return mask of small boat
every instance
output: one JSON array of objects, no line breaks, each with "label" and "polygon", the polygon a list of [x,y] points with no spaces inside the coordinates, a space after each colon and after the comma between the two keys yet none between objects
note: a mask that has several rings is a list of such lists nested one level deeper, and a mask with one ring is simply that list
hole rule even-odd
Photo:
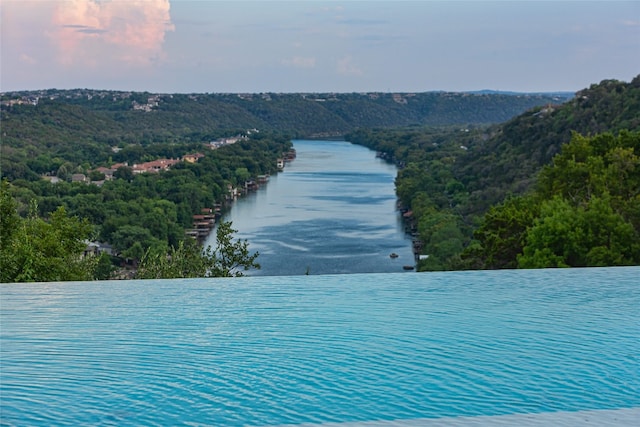
[{"label": "small boat", "polygon": [[395,253],[391,253],[390,256],[390,258],[398,258],[399,255]]},{"label": "small boat", "polygon": [[403,269],[406,270],[413,270],[414,268],[414,266],[410,265],[407,265],[403,266]]}]

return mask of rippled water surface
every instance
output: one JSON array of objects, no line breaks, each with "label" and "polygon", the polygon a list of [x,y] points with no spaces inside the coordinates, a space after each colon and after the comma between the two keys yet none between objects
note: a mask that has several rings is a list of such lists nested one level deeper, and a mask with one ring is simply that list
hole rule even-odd
[{"label": "rippled water surface", "polygon": [[0,329],[0,415],[2,425],[200,425],[233,426],[313,425],[348,426],[594,425],[635,425],[640,415],[640,317],[640,267],[629,268],[405,274],[367,274],[77,283],[1,284]]},{"label": "rippled water surface", "polygon": [[[289,275],[324,274],[402,272],[404,265],[414,265],[411,240],[405,233],[397,210],[394,182],[397,171],[394,166],[376,158],[374,151],[343,141],[298,140],[293,143],[297,151],[297,159],[286,166],[283,172],[271,177],[269,183],[254,193],[239,199],[224,219],[232,221],[238,237],[248,240],[250,249],[261,253],[257,261],[263,266],[260,270],[250,271],[250,275]],[[208,244],[214,245],[215,233],[211,233]],[[396,253],[398,258],[390,258],[390,253]]]}]

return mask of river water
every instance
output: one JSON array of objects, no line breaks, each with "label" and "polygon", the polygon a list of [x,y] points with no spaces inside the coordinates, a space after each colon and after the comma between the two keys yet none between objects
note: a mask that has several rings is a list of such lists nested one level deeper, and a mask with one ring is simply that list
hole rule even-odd
[{"label": "river water", "polygon": [[[263,268],[247,274],[268,276],[281,275],[405,272],[404,265],[414,265],[410,236],[404,234],[400,213],[396,209],[394,182],[397,170],[394,166],[376,158],[374,152],[366,148],[343,141],[295,140],[294,145],[298,158],[286,165],[285,170],[274,176],[256,192],[239,199],[223,219],[232,222],[237,237],[248,240],[250,252],[259,251],[258,261]],[[213,245],[216,233],[212,233],[207,243]],[[390,253],[396,253],[398,258],[391,258]]]}]

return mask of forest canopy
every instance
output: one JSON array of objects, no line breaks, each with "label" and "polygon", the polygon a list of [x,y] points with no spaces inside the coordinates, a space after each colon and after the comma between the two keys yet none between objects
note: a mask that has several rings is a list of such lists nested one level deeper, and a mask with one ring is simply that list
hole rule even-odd
[{"label": "forest canopy", "polygon": [[[629,83],[609,79],[574,94],[503,94],[434,92],[418,94],[159,94],[90,90],[19,92],[1,94],[2,137],[0,171],[2,178],[2,280],[74,280],[112,277],[113,266],[125,264],[140,268],[140,277],[172,277],[209,274],[230,275],[259,266],[244,242],[232,242],[232,225],[222,223],[223,239],[240,257],[234,268],[219,267],[213,260],[222,248],[200,251],[185,232],[195,225],[194,217],[224,205],[233,193],[250,191],[259,177],[277,173],[278,163],[292,147],[291,137],[336,137],[344,134],[349,141],[369,147],[399,168],[395,189],[419,255],[419,270],[442,270],[480,268],[518,268],[639,264],[639,181],[640,75]],[[84,257],[87,241],[108,244],[112,256]],[[155,170],[139,169],[146,164],[155,164]]]},{"label": "forest canopy", "polygon": [[[347,139],[379,151],[380,156],[394,162],[401,168],[396,179],[396,189],[399,200],[408,212],[417,250],[424,255],[418,266],[422,270],[444,270],[478,268],[511,268],[547,265],[555,260],[556,265],[619,265],[639,262],[634,246],[625,241],[625,250],[614,256],[615,248],[611,247],[605,253],[598,237],[610,228],[589,228],[585,221],[598,219],[627,232],[631,231],[623,222],[634,227],[631,236],[637,235],[638,189],[637,141],[640,128],[640,75],[628,83],[608,79],[577,93],[575,98],[563,104],[536,107],[502,124],[487,126],[455,126],[435,128],[363,129],[350,133]],[[568,255],[561,260],[550,255],[543,258],[542,248],[553,244],[543,236],[553,229],[552,223],[560,224],[571,218],[590,236],[579,242],[596,252]],[[566,217],[544,220],[538,216],[553,211],[552,205],[565,212]],[[525,233],[535,225],[537,231],[528,237]],[[521,251],[528,242],[529,248],[525,254]],[[559,257],[560,248],[551,251]]]}]

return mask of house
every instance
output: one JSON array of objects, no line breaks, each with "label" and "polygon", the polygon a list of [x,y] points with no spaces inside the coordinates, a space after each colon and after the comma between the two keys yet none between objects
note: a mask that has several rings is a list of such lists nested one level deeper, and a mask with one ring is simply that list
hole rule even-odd
[{"label": "house", "polygon": [[88,182],[88,178],[83,174],[79,173],[77,174],[73,174],[71,180],[71,182]]},{"label": "house", "polygon": [[190,163],[196,163],[200,158],[204,157],[204,154],[202,153],[196,153],[194,154],[188,154],[183,156],[182,159],[184,161]]},{"label": "house", "polygon": [[160,159],[154,161],[138,164],[134,164],[132,169],[134,174],[149,173],[156,173],[163,170],[167,170],[171,166],[179,162],[181,160],[173,159]]},{"label": "house", "polygon": [[236,135],[236,136],[224,138],[220,138],[216,140],[209,143],[209,148],[212,149],[216,149],[221,147],[225,145],[228,145],[233,144],[239,141],[243,141],[248,139],[247,136],[240,135]]},{"label": "house", "polygon": [[117,168],[116,168],[97,167],[95,170],[101,173],[105,176],[105,180],[111,180],[113,179],[113,175]]},{"label": "house", "polygon": [[61,181],[60,180],[57,176],[43,176],[43,180],[44,179],[48,181],[52,184],[55,184]]},{"label": "house", "polygon": [[83,257],[94,256],[100,255],[101,253],[105,253],[108,255],[113,255],[114,253],[112,246],[110,244],[97,241],[91,241],[85,240],[86,247],[83,253]]}]

